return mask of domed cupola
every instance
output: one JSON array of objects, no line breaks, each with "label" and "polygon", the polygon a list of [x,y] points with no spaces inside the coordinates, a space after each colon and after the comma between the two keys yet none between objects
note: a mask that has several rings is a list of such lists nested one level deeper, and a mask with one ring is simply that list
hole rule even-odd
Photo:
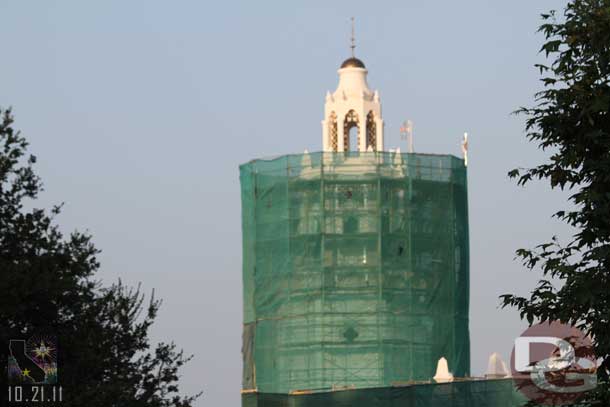
[{"label": "domed cupola", "polygon": [[383,139],[383,122],[381,114],[381,105],[378,91],[372,91],[369,87],[367,81],[368,72],[363,62],[354,56],[355,43],[352,24],[352,31],[351,46],[352,56],[344,61],[338,70],[339,78],[339,83],[334,93],[327,92],[325,104],[324,120],[322,121],[323,135],[323,150],[330,152],[341,152],[353,150],[362,152],[383,151],[384,146]]},{"label": "domed cupola", "polygon": [[363,62],[359,59],[353,56],[344,61],[341,65],[340,67],[341,69],[346,68],[352,67],[353,68],[361,68],[365,69],[365,66]]}]

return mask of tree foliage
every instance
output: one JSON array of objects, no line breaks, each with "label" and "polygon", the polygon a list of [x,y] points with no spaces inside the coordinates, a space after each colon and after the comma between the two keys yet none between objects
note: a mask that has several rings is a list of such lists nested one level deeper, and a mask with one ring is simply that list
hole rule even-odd
[{"label": "tree foliage", "polygon": [[610,363],[610,79],[610,0],[571,0],[561,16],[554,12],[542,15],[543,23],[538,30],[545,35],[546,41],[540,50],[551,61],[549,65],[538,65],[544,89],[536,95],[537,104],[530,108],[522,108],[517,112],[527,116],[526,127],[527,138],[550,153],[549,160],[533,168],[512,170],[508,176],[517,179],[518,185],[524,185],[533,180],[546,180],[553,187],[571,191],[569,208],[555,213],[555,217],[575,228],[576,234],[564,245],[556,237],[532,250],[521,249],[516,252],[528,269],[541,269],[543,276],[528,298],[512,295],[502,296],[504,306],[515,306],[529,322],[557,320],[574,325],[589,333],[594,339],[596,355],[603,360],[597,374],[602,384],[594,398],[603,405],[610,405],[607,386]]},{"label": "tree foliage", "polygon": [[[94,277],[100,266],[96,257],[99,253],[92,242],[91,235],[75,232],[65,238],[54,221],[61,208],[56,206],[50,211],[32,208],[42,188],[41,180],[34,172],[35,157],[27,153],[28,142],[12,127],[13,119],[10,110],[0,111],[0,276],[0,337],[5,345],[12,339],[25,339],[38,332],[51,332],[57,335],[59,343],[58,375],[64,390],[64,406],[125,406],[190,407],[197,396],[189,397],[180,396],[178,386],[178,371],[189,359],[171,343],[151,344],[148,337],[148,331],[156,316],[161,303],[152,296],[147,302],[139,288],[129,288],[119,282],[106,288]],[[7,352],[0,352],[3,366],[7,366]]]}]

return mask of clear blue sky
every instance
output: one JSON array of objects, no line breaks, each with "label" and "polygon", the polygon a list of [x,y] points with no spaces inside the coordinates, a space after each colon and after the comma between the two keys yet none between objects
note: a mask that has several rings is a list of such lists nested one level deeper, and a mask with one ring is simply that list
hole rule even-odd
[{"label": "clear blue sky", "polygon": [[369,68],[369,84],[380,91],[386,128],[386,149],[401,145],[398,129],[407,117],[415,122],[415,148],[420,152],[459,154],[461,132],[470,132],[469,196],[471,241],[471,325],[473,374],[484,372],[488,355],[497,350],[507,359],[513,340],[523,327],[514,312],[498,310],[498,295],[512,291],[525,293],[535,280],[514,260],[514,250],[569,231],[549,215],[564,205],[565,196],[538,184],[523,191],[505,176],[509,169],[536,163],[545,156],[523,137],[523,118],[509,115],[521,105],[530,104],[539,85],[533,64],[543,60],[537,53],[543,38],[535,33],[541,12],[564,6],[564,1],[365,2],[361,1],[256,2],[146,1],[49,1],[5,1],[0,4],[2,51],[0,70],[0,106],[13,106],[17,121],[39,159],[38,170],[46,184],[41,206],[65,202],[64,212],[58,219],[65,231],[89,229],[102,252],[102,277],[109,283],[120,277],[131,285],[141,281],[146,291],[154,288],[165,301],[153,333],[155,339],[173,340],[197,357],[183,372],[182,389],[188,392],[206,391],[198,406],[238,406],[241,375],[241,236],[238,164],[260,156],[320,150],[324,95],[336,87],[338,65],[348,56],[349,17],[356,16],[357,54]]}]

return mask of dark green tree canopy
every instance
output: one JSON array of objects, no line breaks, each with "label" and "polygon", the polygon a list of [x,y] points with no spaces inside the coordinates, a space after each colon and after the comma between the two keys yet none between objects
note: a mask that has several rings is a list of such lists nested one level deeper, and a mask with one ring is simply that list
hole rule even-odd
[{"label": "dark green tree canopy", "polygon": [[[98,252],[89,235],[75,232],[66,238],[53,221],[60,212],[60,207],[53,208],[50,212],[43,209],[31,209],[42,189],[41,181],[32,168],[37,159],[27,153],[28,141],[12,128],[13,118],[10,111],[0,111],[0,270],[2,274],[0,281],[0,336],[5,346],[13,339],[25,339],[39,331],[51,332],[57,336],[59,344],[58,378],[64,389],[64,406],[163,406],[190,407],[196,397],[180,397],[177,384],[179,370],[189,359],[171,343],[151,344],[148,337],[148,331],[156,316],[161,303],[152,296],[147,303],[139,290],[124,286],[121,281],[106,288],[94,277],[100,266],[96,258]],[[3,366],[7,366],[7,352],[0,352]]]},{"label": "dark green tree canopy", "polygon": [[591,334],[594,340],[596,354],[604,360],[597,373],[602,383],[596,395],[598,402],[610,405],[606,384],[610,366],[610,67],[610,0],[571,0],[561,16],[554,12],[542,15],[544,22],[539,29],[547,39],[541,50],[550,61],[550,65],[538,65],[545,88],[536,95],[537,105],[531,108],[522,108],[518,112],[527,116],[526,129],[528,139],[551,153],[547,161],[533,168],[513,170],[509,174],[522,186],[536,179],[547,180],[552,187],[571,190],[569,210],[556,212],[554,216],[575,228],[577,232],[565,245],[556,237],[532,250],[521,249],[517,252],[528,269],[542,269],[543,277],[528,298],[511,295],[502,296],[504,306],[515,306],[530,323],[536,321],[559,320],[576,326]]}]

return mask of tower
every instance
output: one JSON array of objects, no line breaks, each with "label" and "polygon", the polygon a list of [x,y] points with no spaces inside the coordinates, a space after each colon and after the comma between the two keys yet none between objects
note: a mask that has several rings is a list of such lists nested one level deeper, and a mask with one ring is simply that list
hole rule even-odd
[{"label": "tower", "polygon": [[383,135],[384,125],[381,114],[381,103],[378,91],[372,91],[369,87],[367,81],[368,71],[363,62],[354,55],[355,44],[352,27],[352,56],[344,61],[338,70],[339,78],[339,83],[337,88],[333,93],[327,92],[325,101],[324,120],[322,120],[323,148],[324,152],[332,152],[357,151],[361,152],[372,151],[384,151]]},{"label": "tower", "polygon": [[388,387],[398,383],[432,379],[439,358],[444,357],[456,378],[469,374],[469,338],[468,325],[469,267],[467,189],[466,170],[463,160],[453,156],[383,151],[383,124],[379,94],[370,90],[366,80],[367,71],[362,61],[352,56],[341,65],[337,90],[327,96],[323,123],[323,152],[285,155],[268,160],[254,160],[240,166],[243,245],[243,392],[301,394],[309,392]]}]

